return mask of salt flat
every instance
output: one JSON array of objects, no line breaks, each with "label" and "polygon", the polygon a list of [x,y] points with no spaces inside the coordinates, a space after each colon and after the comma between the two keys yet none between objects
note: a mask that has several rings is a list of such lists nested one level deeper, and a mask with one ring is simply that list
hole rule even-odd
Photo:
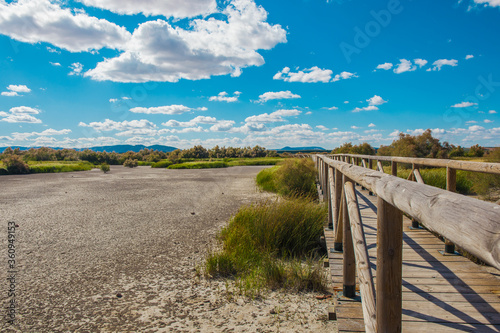
[{"label": "salt flat", "polygon": [[[171,170],[140,167],[133,169],[112,165],[111,173],[105,174],[98,170],[84,172],[0,177],[0,223],[1,251],[6,253],[7,221],[15,221],[19,226],[16,231],[17,247],[17,315],[15,327],[9,326],[3,320],[0,331],[39,332],[199,332],[236,331],[240,332],[295,331],[331,331],[335,323],[325,321],[328,301],[317,301],[311,293],[298,295],[273,292],[264,299],[254,300],[231,294],[231,287],[221,281],[208,281],[195,277],[195,266],[201,262],[217,231],[240,206],[269,196],[258,191],[254,182],[255,175],[264,167],[257,166],[199,170]],[[5,281],[6,273],[0,269],[0,281]],[[2,312],[7,294],[2,292]]]}]

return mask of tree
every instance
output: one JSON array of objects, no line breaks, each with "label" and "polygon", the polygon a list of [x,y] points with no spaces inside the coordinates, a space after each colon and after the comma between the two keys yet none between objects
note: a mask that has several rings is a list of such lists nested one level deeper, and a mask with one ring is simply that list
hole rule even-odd
[{"label": "tree", "polygon": [[5,166],[9,174],[26,174],[30,172],[29,166],[22,160],[20,156],[14,155],[9,156],[3,159],[3,163]]},{"label": "tree", "polygon": [[467,156],[472,157],[483,157],[484,153],[485,153],[484,148],[477,144],[475,145],[470,147],[469,152],[468,150]]}]

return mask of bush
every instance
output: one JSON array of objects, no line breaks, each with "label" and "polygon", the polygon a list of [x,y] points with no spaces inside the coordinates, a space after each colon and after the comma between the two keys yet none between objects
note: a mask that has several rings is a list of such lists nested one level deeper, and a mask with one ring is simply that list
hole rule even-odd
[{"label": "bush", "polygon": [[9,174],[26,174],[30,172],[30,169],[28,165],[22,160],[20,156],[16,155],[11,155],[3,159],[3,163],[5,167]]},{"label": "bush", "polygon": [[110,170],[110,165],[106,163],[104,163],[100,165],[100,169],[105,173],[109,172]]},{"label": "bush", "polygon": [[138,160],[136,159],[129,159],[131,158],[124,160],[123,166],[133,168],[138,166]]},{"label": "bush", "polygon": [[257,183],[262,189],[280,194],[286,196],[305,196],[314,199],[318,196],[315,182],[317,173],[313,160],[305,158],[307,159],[287,159],[280,163],[277,168],[266,169],[260,172],[257,176]]},{"label": "bush", "polygon": [[173,164],[172,161],[168,160],[163,160],[152,164],[151,167],[154,168],[166,168]]},{"label": "bush", "polygon": [[246,280],[248,285],[258,286],[264,284],[271,288],[289,288],[297,290],[310,290],[323,291],[326,285],[325,277],[320,266],[313,264],[312,258],[318,256],[321,252],[320,238],[323,232],[323,228],[327,215],[327,209],[326,205],[314,203],[305,198],[294,197],[290,199],[281,199],[242,207],[218,236],[222,250],[210,253],[206,261],[205,270],[208,275],[214,277],[223,277],[234,276],[242,280]]},{"label": "bush", "polygon": [[186,162],[188,163],[183,163],[175,164],[168,166],[168,169],[196,169],[215,168],[224,168],[229,166],[226,163],[222,162]]}]

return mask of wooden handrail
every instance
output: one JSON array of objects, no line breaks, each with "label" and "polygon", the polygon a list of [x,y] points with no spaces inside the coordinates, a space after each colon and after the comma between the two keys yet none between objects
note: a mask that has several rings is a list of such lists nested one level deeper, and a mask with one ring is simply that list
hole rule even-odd
[{"label": "wooden handrail", "polygon": [[[373,192],[389,204],[399,209],[419,221],[430,230],[439,234],[494,267],[500,270],[500,205],[482,201],[430,186],[404,180],[387,174],[342,162],[320,155],[315,155],[326,164],[337,169],[348,178]],[[420,161],[416,164],[426,165]]]},{"label": "wooden handrail", "polygon": [[360,212],[354,184],[349,181],[344,184],[345,193],[353,242],[359,283],[362,300],[362,307],[366,333],[373,333],[377,332],[375,290],[368,252],[366,244],[365,235],[363,230]]},{"label": "wooden handrail", "polygon": [[366,155],[346,154],[335,154],[329,156],[335,156],[355,158],[372,159],[370,160],[384,161],[400,163],[413,164],[435,167],[450,168],[458,170],[472,171],[485,173],[500,174],[500,163],[478,162],[457,160],[443,159],[420,158],[389,156]]}]

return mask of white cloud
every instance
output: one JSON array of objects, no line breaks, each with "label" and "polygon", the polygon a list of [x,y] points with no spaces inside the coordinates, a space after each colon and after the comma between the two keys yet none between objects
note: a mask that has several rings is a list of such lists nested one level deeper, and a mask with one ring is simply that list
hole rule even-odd
[{"label": "white cloud", "polygon": [[371,128],[373,127],[376,127],[376,125],[372,123],[371,123],[367,126]]},{"label": "white cloud", "polygon": [[494,121],[487,119],[486,120],[485,118],[484,123],[493,123]]},{"label": "white cloud", "polygon": [[1,93],[2,96],[14,97],[15,96],[20,96],[19,93],[28,93],[32,90],[25,85],[10,85],[6,87],[8,91],[4,92]]},{"label": "white cloud", "polygon": [[467,124],[473,124],[477,123],[477,121],[471,120],[469,121],[464,122]]},{"label": "white cloud", "polygon": [[64,135],[68,134],[72,132],[70,129],[56,130],[52,129],[48,129],[41,132],[37,132],[23,133],[16,132],[12,133],[12,137],[13,136],[15,140],[26,140],[26,139],[34,136],[43,137],[56,135]]},{"label": "white cloud", "polygon": [[47,50],[51,53],[55,53],[60,54],[62,53],[58,50],[50,47],[47,47]]},{"label": "white cloud", "polygon": [[72,70],[69,74],[70,75],[81,75],[81,73],[83,69],[83,65],[81,63],[77,62],[72,64],[68,67]]},{"label": "white cloud", "polygon": [[460,102],[462,103],[455,104],[450,107],[457,108],[465,108],[474,106],[478,105],[477,103],[467,102]]},{"label": "white cloud", "polygon": [[[264,64],[264,59],[256,50],[271,50],[276,44],[286,42],[286,31],[279,25],[270,25],[267,21],[267,12],[251,0],[235,0],[227,3],[227,7],[222,10],[223,20],[212,17],[208,19],[195,19],[191,21],[188,29],[173,27],[170,23],[160,19],[143,23],[135,30],[130,41],[126,45],[125,52],[114,58],[98,63],[96,67],[85,74],[95,80],[109,80],[119,82],[136,82],[159,81],[176,82],[181,79],[196,80],[208,78],[215,75],[226,75],[239,76],[242,69],[251,66],[260,66]],[[177,0],[175,4],[181,6]]]},{"label": "white cloud", "polygon": [[53,66],[58,67],[62,66],[60,63],[56,62],[48,62]]},{"label": "white cloud", "polygon": [[404,59],[400,59],[400,63],[394,68],[394,73],[399,74],[410,71],[414,71],[418,68],[416,66],[412,65],[412,62],[408,60]]},{"label": "white cloud", "polygon": [[23,106],[18,107],[14,107],[9,110],[10,113],[0,112],[0,117],[4,117],[0,121],[12,123],[42,123],[41,120],[33,116],[40,113],[41,111],[37,109],[29,107]]},{"label": "white cloud", "polygon": [[137,129],[155,129],[157,125],[145,119],[119,122],[114,121],[107,119],[103,122],[92,122],[88,124],[80,122],[78,126],[84,127],[88,127],[92,128],[97,131],[101,132],[102,131],[111,131],[116,130],[121,131]]},{"label": "white cloud", "polygon": [[211,96],[209,99],[209,101],[221,101],[231,103],[229,102],[234,102],[238,101],[239,95],[242,93],[237,91],[235,91],[233,96],[229,97],[227,92],[223,91],[224,92],[220,92],[217,96]]},{"label": "white cloud", "polygon": [[334,107],[325,108],[328,110],[338,110],[338,107],[332,106]]},{"label": "white cloud", "polygon": [[327,131],[328,129],[328,128],[322,125],[319,125],[315,127],[323,131]]},{"label": "white cloud", "polygon": [[392,63],[383,63],[385,64],[380,64],[375,68],[378,69],[388,70],[390,69],[394,66],[393,65]]},{"label": "white cloud", "polygon": [[275,74],[273,78],[275,80],[283,80],[286,82],[293,82],[312,83],[321,82],[326,83],[330,81],[333,73],[330,69],[322,69],[316,66],[315,66],[308,69],[300,70],[297,72],[290,72],[290,68],[286,67],[281,71]]},{"label": "white cloud", "polygon": [[474,0],[474,2],[479,4],[483,4],[487,6],[496,7],[500,7],[500,0]]},{"label": "white cloud", "polygon": [[230,130],[234,126],[235,122],[231,120],[225,120],[217,122],[215,125],[214,125],[210,127],[210,130],[214,132],[225,132]]},{"label": "white cloud", "polygon": [[474,55],[466,55],[465,59],[468,60],[474,58]]},{"label": "white cloud", "polygon": [[271,113],[269,114],[266,113],[258,115],[251,116],[246,118],[245,121],[247,123],[263,123],[282,122],[286,120],[282,118],[284,117],[297,116],[301,114],[301,111],[293,109],[289,110],[288,110],[282,109],[284,110],[279,110]]},{"label": "white cloud", "polygon": [[310,111],[309,111],[305,113],[305,115],[309,115],[314,114]]},{"label": "white cloud", "polygon": [[351,112],[354,112],[355,113],[363,111],[375,111],[380,109],[376,106],[374,105],[370,105],[366,107],[360,107],[362,108],[357,107]]},{"label": "white cloud", "polygon": [[164,126],[171,127],[193,127],[199,124],[213,124],[217,123],[217,119],[215,117],[203,116],[198,116],[193,119],[187,122],[181,122],[174,120],[170,120],[161,124]]},{"label": "white cloud", "polygon": [[2,92],[1,95],[2,96],[12,97],[19,96],[17,92],[10,91],[8,92]]},{"label": "white cloud", "polygon": [[13,114],[39,114],[41,111],[35,108],[28,107],[24,106],[19,106],[21,107],[14,107],[10,109],[10,112]]},{"label": "white cloud", "polygon": [[25,85],[9,85],[7,88],[8,90],[13,91],[19,93],[28,93],[32,90]]},{"label": "white cloud", "polygon": [[351,126],[352,129],[358,129],[361,127],[353,126],[355,125]]},{"label": "white cloud", "polygon": [[191,0],[187,1],[167,0],[142,0],[139,6],[136,0],[77,0],[88,6],[109,10],[116,13],[129,15],[142,13],[147,16],[159,16],[180,18],[193,17],[200,15],[206,15],[217,12],[217,4],[215,0]]},{"label": "white cloud", "polygon": [[301,98],[301,96],[296,94],[294,94],[290,91],[280,91],[278,92],[267,92],[259,96],[259,102],[266,102],[270,100],[279,99],[292,99]]},{"label": "white cloud", "polygon": [[494,110],[489,110],[488,113],[491,114],[496,114],[498,113]]},{"label": "white cloud", "polygon": [[451,60],[445,59],[438,59],[440,60],[436,60],[433,64],[435,66],[431,69],[434,71],[437,71],[441,70],[442,66],[450,66],[454,67],[458,65],[458,60],[452,59]]},{"label": "white cloud", "polygon": [[33,43],[46,42],[72,52],[78,52],[104,48],[121,49],[130,38],[130,34],[126,29],[108,21],[89,16],[81,12],[74,13],[68,8],[61,8],[58,2],[46,0],[21,0],[9,3],[0,0],[0,33],[22,42]]},{"label": "white cloud", "polygon": [[182,105],[175,105],[174,103],[174,105],[155,107],[146,108],[142,107],[136,107],[129,110],[134,113],[155,114],[160,114],[177,115],[196,110],[204,111],[207,109],[205,108],[199,108],[195,109]]},{"label": "white cloud", "polygon": [[332,82],[336,82],[342,79],[346,79],[355,78],[359,77],[355,74],[357,73],[352,73],[344,71],[339,74],[335,75],[335,77],[330,81]]},{"label": "white cloud", "polygon": [[471,125],[468,129],[470,130],[468,131],[474,132],[481,131],[479,130],[484,130],[484,127],[476,125],[472,126]]},{"label": "white cloud", "polygon": [[377,95],[374,95],[372,98],[365,100],[370,103],[368,104],[371,106],[376,106],[381,105],[385,103],[387,103],[387,101],[383,100],[383,98]]},{"label": "white cloud", "polygon": [[427,64],[428,62],[427,60],[418,58],[416,59],[414,59],[414,63],[420,67],[418,68],[421,68]]}]

